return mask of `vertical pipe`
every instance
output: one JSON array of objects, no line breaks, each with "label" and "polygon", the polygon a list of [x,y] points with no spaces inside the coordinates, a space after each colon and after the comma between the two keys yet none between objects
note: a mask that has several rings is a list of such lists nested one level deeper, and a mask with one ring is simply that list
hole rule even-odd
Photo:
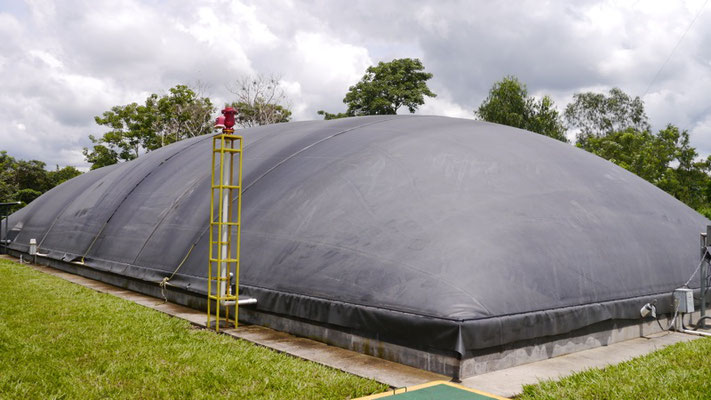
[{"label": "vertical pipe", "polygon": [[229,251],[228,247],[229,239],[229,228],[230,194],[230,190],[225,187],[230,185],[230,178],[231,172],[230,163],[225,158],[225,150],[226,142],[223,136],[221,143],[221,148],[220,161],[222,169],[221,178],[221,183],[222,187],[220,190],[221,197],[220,233],[220,257],[221,261],[220,274],[219,297],[225,297],[227,294],[227,278],[229,271],[229,263],[226,261],[229,257]]},{"label": "vertical pipe", "polygon": [[[206,326],[210,328],[212,293],[213,273],[212,269],[213,265],[214,253],[215,248],[214,243],[214,211],[215,177],[215,156],[217,137],[213,137],[212,140],[211,163],[210,198],[209,236],[208,265],[208,280],[207,315],[207,322]],[[217,328],[220,325],[216,325]]]},{"label": "vertical pipe", "polygon": [[4,254],[8,254],[8,248],[9,240],[8,235],[9,215],[3,215],[0,220],[0,224],[3,220],[4,222],[4,238],[3,240]]},{"label": "vertical pipe", "polygon": [[238,200],[237,207],[237,214],[236,243],[235,256],[236,260],[235,267],[235,293],[236,298],[235,307],[235,328],[238,324],[239,310],[239,278],[241,254],[241,227],[242,189],[242,179],[243,157],[243,139],[240,137],[239,142],[238,164],[237,193]]},{"label": "vertical pipe", "polygon": [[[227,181],[230,186],[228,190],[228,205],[227,220],[230,224],[226,226],[228,234],[227,237],[227,249],[226,254],[229,259],[234,259],[232,242],[233,244],[233,227],[231,224],[233,222],[233,207],[232,207],[234,184],[234,148],[235,142],[234,138],[230,138],[229,151],[229,173]],[[228,262],[227,277],[228,275],[227,286],[227,296],[232,298],[232,277],[233,279],[232,268],[233,262]],[[237,329],[237,303],[235,300],[234,305],[235,309],[234,326]],[[227,315],[226,320],[229,324],[229,306],[227,306],[226,311]]]},{"label": "vertical pipe", "polygon": [[[700,271],[700,318],[703,318],[705,316],[706,306],[706,284],[708,272],[708,263],[702,261],[706,253],[706,249],[709,244],[709,242],[711,231],[711,225],[707,225],[707,230],[705,234],[702,234],[702,240],[701,257],[702,259]],[[701,319],[698,324],[701,329],[705,328],[705,320]]]}]

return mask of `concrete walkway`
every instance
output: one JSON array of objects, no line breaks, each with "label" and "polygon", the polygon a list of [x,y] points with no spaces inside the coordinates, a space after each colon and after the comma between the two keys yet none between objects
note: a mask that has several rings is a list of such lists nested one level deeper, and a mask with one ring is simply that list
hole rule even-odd
[{"label": "concrete walkway", "polygon": [[[694,340],[697,336],[671,332],[666,332],[646,337],[634,339],[609,345],[467,378],[461,384],[467,387],[505,397],[510,397],[520,393],[524,384],[536,384],[539,380],[560,378],[582,370],[616,364],[648,353],[678,342]],[[295,356],[396,387],[417,385],[437,380],[450,380],[448,377],[344,349],[254,325],[224,330],[225,334]],[[29,265],[31,268],[104,293],[110,294],[188,321],[196,326],[205,327],[206,314],[202,312],[107,284],[40,265]],[[17,261],[11,257],[0,254],[0,258]]]}]

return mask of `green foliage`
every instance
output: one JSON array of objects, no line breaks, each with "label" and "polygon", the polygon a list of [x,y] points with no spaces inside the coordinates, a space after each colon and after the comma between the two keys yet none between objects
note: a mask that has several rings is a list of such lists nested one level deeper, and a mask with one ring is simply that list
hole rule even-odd
[{"label": "green foliage", "polygon": [[690,146],[688,132],[682,131],[670,124],[655,135],[647,131],[640,132],[632,128],[610,133],[603,136],[591,136],[576,145],[615,163],[659,187],[696,210],[707,207],[711,199],[711,179],[708,174],[711,170],[711,160],[698,161],[696,150]]},{"label": "green foliage", "polygon": [[711,380],[707,379],[711,371],[708,360],[711,355],[711,339],[704,338],[688,342],[678,343],[646,355],[615,365],[602,368],[589,369],[559,380],[546,380],[534,385],[525,385],[522,394],[516,397],[517,400],[571,399],[613,399],[617,400],[658,399],[707,399],[711,390]]},{"label": "green foliage", "polygon": [[711,219],[711,207],[710,205],[706,205],[697,209],[696,211],[705,216],[706,218]]},{"label": "green foliage", "polygon": [[169,89],[169,94],[158,98],[155,94],[149,97],[146,104],[153,106],[153,102],[157,101],[154,107],[150,107],[151,111],[157,108],[158,114],[152,116],[154,122],[153,127],[155,131],[153,138],[160,138],[160,141],[151,142],[144,147],[148,150],[154,150],[165,145],[179,141],[186,138],[203,135],[211,132],[213,128],[212,116],[216,110],[209,98],[200,96],[192,89],[185,85],[177,85],[176,87]]},{"label": "green foliage", "polygon": [[288,122],[291,118],[291,111],[283,106],[274,104],[268,104],[260,102],[252,104],[241,102],[234,102],[229,105],[235,108],[238,112],[236,116],[236,123],[242,127],[248,127],[278,123]]},{"label": "green foliage", "polygon": [[424,104],[424,96],[437,97],[429,88],[426,83],[433,75],[424,71],[424,67],[419,59],[405,58],[401,59],[395,59],[389,62],[379,62],[377,66],[368,67],[365,74],[359,82],[350,88],[343,100],[348,110],[344,113],[329,113],[321,110],[317,113],[327,119],[334,119],[352,116],[373,115],[383,115],[396,114],[399,108],[406,107],[410,113],[414,113],[420,105]]},{"label": "green foliage", "polygon": [[87,162],[91,163],[93,169],[137,158],[141,154],[181,140],[211,132],[212,126],[211,116],[214,112],[214,108],[209,98],[201,97],[193,90],[185,85],[178,85],[169,90],[169,94],[161,96],[152,93],[143,104],[133,103],[122,106],[115,106],[110,110],[95,118],[95,122],[110,129],[99,138],[90,134],[89,138],[94,144],[91,149],[84,148],[83,153]]},{"label": "green foliage", "polygon": [[47,177],[49,184],[53,187],[58,185],[64,182],[77,176],[83,173],[73,166],[66,166],[60,169],[57,164],[55,171],[50,171],[47,173]]},{"label": "green foliage", "polygon": [[[592,135],[585,143],[585,149],[590,152],[615,163],[654,184],[658,184],[664,180],[670,164],[675,159],[676,142],[675,138],[667,136],[661,132],[657,135],[652,134],[647,131],[641,132],[629,128],[623,131],[613,132],[605,136],[597,137]],[[577,144],[582,147],[581,143]]]},{"label": "green foliage", "polygon": [[488,96],[475,112],[477,117],[486,121],[510,126],[535,132],[564,142],[568,141],[565,134],[566,130],[551,98],[546,96],[537,101],[534,97],[528,95],[527,87],[514,76],[506,76],[500,82],[496,82],[491,89]]},{"label": "green foliage", "polygon": [[27,189],[32,189],[41,193],[42,193],[48,190],[52,187],[48,179],[47,172],[45,169],[46,165],[45,163],[37,160],[23,161],[25,160],[17,160],[15,167],[15,181],[18,187],[18,190]]},{"label": "green foliage", "polygon": [[698,160],[698,154],[694,148],[690,146],[690,139],[687,131],[681,131],[672,125],[668,125],[666,129],[658,133],[675,142],[674,159],[677,164],[674,168],[669,168],[664,180],[660,181],[658,186],[689,206],[698,210],[708,209],[711,202],[711,179],[708,175],[711,171],[711,156],[705,160]]},{"label": "green foliage", "polygon": [[[87,162],[91,163],[91,170],[115,164],[119,162],[119,157],[116,151],[108,147],[101,144],[95,144],[92,150],[85,148],[83,150],[83,154]],[[89,139],[94,143],[100,143],[102,139],[96,139],[93,135],[89,135]]]},{"label": "green foliage", "polygon": [[42,195],[42,192],[34,189],[25,188],[19,190],[13,194],[13,201],[21,201],[24,205],[28,204],[34,200],[38,197]]},{"label": "green foliage", "polygon": [[711,210],[711,158],[706,160],[698,160],[698,153],[690,144],[689,134],[670,124],[656,134],[650,133],[643,101],[638,97],[633,98],[615,87],[608,95],[592,93],[575,94],[573,102],[566,107],[566,118],[570,124],[581,129],[576,145],[603,158],[611,161],[647,180],[691,207],[702,212]]},{"label": "green foliage", "polygon": [[256,76],[244,76],[236,81],[229,90],[236,96],[237,100],[228,105],[235,108],[238,112],[236,116],[236,125],[246,128],[263,125],[286,122],[290,121],[292,113],[288,106],[286,96],[280,85],[280,78],[275,76],[254,75]]},{"label": "green foliage", "polygon": [[26,266],[4,260],[0,260],[0,367],[0,397],[11,399],[231,399],[337,399],[354,398],[384,391],[387,386],[334,369],[207,330],[195,328],[187,321],[35,271]]},{"label": "green foliage", "polygon": [[588,137],[599,137],[614,132],[622,131],[630,128],[639,132],[648,131],[650,128],[643,101],[638,97],[633,98],[618,88],[612,88],[607,96],[601,93],[588,92],[574,94],[572,103],[568,104],[564,113],[565,118],[570,128],[576,128],[580,130],[577,141],[584,144]]},{"label": "green foliage", "polygon": [[344,118],[346,118],[352,116],[346,113],[330,113],[323,110],[320,110],[316,112],[318,113],[316,114],[324,116],[324,120],[328,120]]},{"label": "green foliage", "polygon": [[15,175],[16,162],[14,158],[8,155],[6,151],[0,151],[0,202],[5,202],[14,201],[14,194],[18,191]]},{"label": "green foliage", "polygon": [[8,155],[6,151],[0,151],[0,202],[20,201],[24,204],[28,204],[43,193],[71,178],[81,174],[81,172],[74,167],[68,166],[61,169],[57,166],[55,171],[47,171],[45,168],[45,163],[37,160],[18,160]]}]

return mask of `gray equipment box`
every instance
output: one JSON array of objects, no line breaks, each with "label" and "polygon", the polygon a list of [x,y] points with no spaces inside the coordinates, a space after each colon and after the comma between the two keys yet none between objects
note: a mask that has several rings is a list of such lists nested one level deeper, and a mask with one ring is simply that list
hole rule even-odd
[{"label": "gray equipment box", "polygon": [[694,313],[694,304],[693,293],[692,289],[684,288],[679,288],[674,291],[674,298],[678,304],[678,312],[683,313]]}]

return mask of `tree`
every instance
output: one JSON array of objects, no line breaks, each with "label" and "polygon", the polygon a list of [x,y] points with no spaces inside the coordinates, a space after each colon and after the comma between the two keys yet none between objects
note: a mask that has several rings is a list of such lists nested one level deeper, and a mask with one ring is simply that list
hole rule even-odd
[{"label": "tree", "polygon": [[291,113],[286,95],[280,85],[280,78],[276,76],[269,76],[258,75],[254,76],[244,76],[237,80],[229,90],[237,99],[229,105],[233,107],[238,111],[236,117],[236,123],[243,128],[277,123],[288,122],[291,118]]},{"label": "tree", "polygon": [[320,110],[316,112],[318,113],[316,114],[324,116],[324,120],[330,120],[335,119],[346,118],[352,116],[347,113],[330,113],[323,110]]},{"label": "tree", "polygon": [[691,207],[700,210],[708,207],[711,200],[711,179],[708,174],[711,170],[711,158],[701,161],[697,160],[698,155],[695,149],[690,146],[688,133],[670,124],[656,134],[645,131],[638,131],[631,127],[621,131],[612,132],[602,136],[593,135],[587,138],[586,145],[588,151],[615,163],[657,186]]},{"label": "tree", "polygon": [[191,137],[203,135],[212,131],[213,127],[212,115],[216,111],[210,99],[201,95],[186,85],[179,85],[170,89],[168,94],[157,99],[157,95],[152,95],[147,103],[151,102],[151,109],[157,109],[158,115],[154,122],[154,128],[160,139],[160,144],[152,143],[146,148],[151,150]]},{"label": "tree", "polygon": [[527,87],[514,76],[507,76],[493,85],[487,97],[475,112],[476,116],[483,120],[510,126],[535,132],[564,142],[568,141],[565,134],[566,130],[552,99],[546,95],[538,101],[533,97],[528,95]]},{"label": "tree", "polygon": [[632,128],[610,133],[604,136],[591,136],[587,142],[587,150],[620,166],[634,173],[640,177],[656,185],[664,180],[669,168],[670,163],[675,159],[678,135],[671,135],[665,130],[656,135],[652,134],[648,131],[640,132]]},{"label": "tree", "polygon": [[29,203],[45,192],[69,179],[81,174],[81,172],[72,166],[68,166],[60,169],[58,165],[55,171],[48,171],[45,169],[46,163],[36,160],[18,160],[8,155],[6,151],[0,151],[0,202],[19,201],[25,204]]},{"label": "tree", "polygon": [[17,191],[13,195],[13,201],[20,201],[22,206],[26,205],[30,203],[40,196],[44,193],[34,189],[25,188]]},{"label": "tree", "polygon": [[14,158],[8,155],[6,151],[0,151],[0,202],[5,202],[14,201],[13,196],[16,191],[17,193],[17,186],[15,178],[15,170],[16,162]]},{"label": "tree", "polygon": [[711,178],[709,174],[711,170],[711,156],[704,160],[698,160],[698,153],[690,144],[690,139],[687,131],[681,131],[676,127],[670,124],[658,135],[663,136],[668,140],[675,142],[674,161],[677,167],[670,167],[664,179],[659,182],[658,186],[686,204],[710,217],[711,213]]},{"label": "tree", "polygon": [[71,179],[82,174],[83,173],[73,166],[66,166],[60,169],[59,165],[56,165],[56,170],[47,172],[47,179],[51,187],[58,186],[66,181]]},{"label": "tree", "polygon": [[410,113],[414,113],[420,105],[424,104],[424,96],[437,97],[429,88],[426,83],[433,75],[424,71],[424,67],[419,59],[405,58],[401,59],[395,59],[389,62],[379,62],[377,66],[368,67],[365,74],[358,83],[350,87],[343,100],[348,110],[344,113],[329,113],[321,110],[317,113],[327,119],[342,118],[349,116],[374,115],[385,115],[396,114],[399,108],[406,107]]},{"label": "tree", "polygon": [[[112,129],[97,138],[93,135],[89,135],[89,139],[94,143],[93,150],[83,149],[83,153],[87,161],[101,160],[102,167],[120,161],[128,161],[138,157],[142,149],[151,147],[151,143],[155,142],[153,126],[157,117],[157,111],[146,100],[148,105],[144,106],[133,103],[123,106],[115,106],[110,110],[105,112],[100,116],[95,116],[95,121],[98,125],[107,126]],[[98,168],[92,165],[92,169]]]},{"label": "tree", "polygon": [[84,148],[83,153],[86,160],[92,164],[92,169],[114,164],[120,161],[128,161],[136,158],[141,154],[183,139],[209,133],[212,128],[211,116],[214,112],[214,107],[209,98],[202,97],[192,89],[185,85],[178,85],[169,90],[169,94],[161,96],[152,93],[143,104],[133,103],[122,106],[115,106],[94,119],[98,125],[109,127],[109,131],[98,137],[90,134],[89,138],[93,144],[92,149]]},{"label": "tree", "polygon": [[40,194],[50,189],[52,186],[49,180],[45,169],[46,165],[43,161],[33,160],[26,161],[22,160],[17,160],[15,167],[15,180],[19,191],[26,189],[34,190]]},{"label": "tree", "polygon": [[647,116],[644,110],[644,102],[638,97],[631,97],[618,88],[612,88],[607,96],[601,93],[586,92],[574,94],[572,103],[567,104],[564,115],[569,128],[576,128],[580,130],[577,136],[577,141],[585,149],[587,139],[591,137],[600,137],[610,133],[622,131],[631,128],[639,132],[644,132],[650,129]]},{"label": "tree", "polygon": [[[119,162],[118,152],[102,144],[94,144],[92,151],[85,147],[82,152],[87,162],[91,163],[91,170],[115,164]],[[96,139],[92,134],[88,138],[94,143],[101,143],[103,139]]]}]

